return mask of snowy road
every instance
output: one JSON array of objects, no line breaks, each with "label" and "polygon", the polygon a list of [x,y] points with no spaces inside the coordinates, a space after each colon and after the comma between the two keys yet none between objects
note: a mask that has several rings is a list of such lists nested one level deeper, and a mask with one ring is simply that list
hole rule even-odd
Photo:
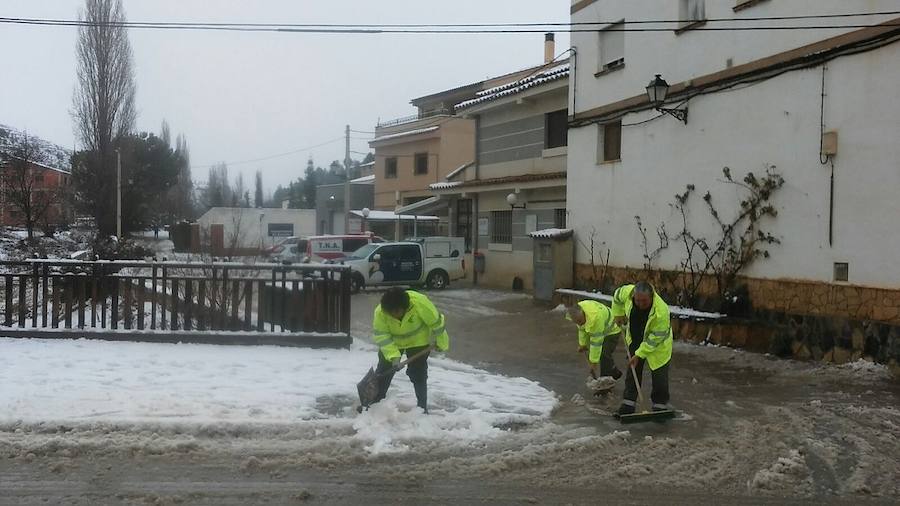
[{"label": "snowy road", "polygon": [[[585,366],[575,351],[574,329],[558,313],[535,306],[525,297],[488,291],[450,290],[432,294],[437,305],[446,312],[453,345],[448,359],[431,360],[432,414],[425,418],[416,413],[408,379],[398,374],[387,402],[360,417],[348,409],[355,396],[354,384],[374,361],[374,349],[362,341],[350,351],[332,351],[76,342],[0,341],[0,408],[0,487],[20,505],[42,500],[79,504],[215,504],[292,503],[337,504],[394,502],[452,504],[596,503],[600,497],[627,504],[895,503],[900,497],[900,386],[881,368],[865,364],[837,367],[791,362],[724,349],[677,344],[672,372],[673,403],[686,414],[676,422],[623,427],[603,413],[615,408],[622,385],[607,399],[579,401],[575,394],[584,395]],[[378,291],[354,297],[353,331],[365,340]]]}]

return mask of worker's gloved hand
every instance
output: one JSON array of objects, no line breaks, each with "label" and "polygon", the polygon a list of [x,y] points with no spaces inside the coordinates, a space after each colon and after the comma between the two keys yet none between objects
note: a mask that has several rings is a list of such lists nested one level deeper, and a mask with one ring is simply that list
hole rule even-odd
[{"label": "worker's gloved hand", "polygon": [[629,363],[629,367],[634,368],[638,366],[639,365],[641,358],[636,355],[634,355],[630,358]]},{"label": "worker's gloved hand", "polygon": [[616,316],[614,319],[614,323],[622,327],[626,326],[628,322],[628,320],[626,316]]},{"label": "worker's gloved hand", "polygon": [[398,357],[391,360],[391,367],[393,371],[399,371],[401,368],[400,362],[400,358]]},{"label": "worker's gloved hand", "polygon": [[579,353],[583,353],[587,351],[588,349],[588,347],[583,345],[579,345],[577,352]]}]

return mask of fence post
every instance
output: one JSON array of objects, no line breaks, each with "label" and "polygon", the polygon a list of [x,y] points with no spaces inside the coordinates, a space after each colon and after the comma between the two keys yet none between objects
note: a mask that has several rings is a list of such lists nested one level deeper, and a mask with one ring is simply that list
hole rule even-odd
[{"label": "fence post", "polygon": [[31,316],[32,328],[37,328],[38,299],[39,287],[39,266],[37,262],[32,262],[32,295]]},{"label": "fence post", "polygon": [[152,265],[151,282],[151,290],[150,294],[151,302],[151,312],[150,325],[151,330],[156,330],[156,302],[157,280],[157,265],[155,260]]},{"label": "fence post", "polygon": [[8,274],[4,276],[5,283],[4,288],[5,295],[4,306],[4,325],[10,327],[13,325],[12,318],[13,294],[13,276]]},{"label": "fence post", "polygon": [[49,270],[48,263],[44,263],[42,267],[42,284],[41,282],[42,290],[42,310],[41,327],[45,328],[47,327],[48,297],[48,272]]},{"label": "fence post", "polygon": [[348,337],[350,333],[351,311],[351,278],[352,272],[350,268],[348,268],[341,273],[341,291],[342,295],[341,314],[341,331],[347,333]]}]

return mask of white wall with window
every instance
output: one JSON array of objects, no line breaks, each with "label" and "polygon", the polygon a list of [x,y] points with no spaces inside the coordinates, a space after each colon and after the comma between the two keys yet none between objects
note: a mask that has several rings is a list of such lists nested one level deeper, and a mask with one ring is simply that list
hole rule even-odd
[{"label": "white wall with window", "polygon": [[[767,164],[774,164],[787,181],[775,201],[780,214],[768,228],[783,244],[771,246],[772,257],[759,263],[747,273],[756,277],[833,281],[833,263],[849,261],[852,283],[873,286],[900,286],[900,272],[895,268],[893,256],[883,253],[900,249],[900,203],[895,194],[900,182],[895,160],[900,159],[900,146],[888,135],[900,114],[900,103],[861,99],[892,93],[888,84],[900,63],[900,45],[877,51],[895,64],[882,66],[877,78],[865,77],[871,68],[864,58],[851,58],[830,62],[826,77],[826,128],[839,130],[839,153],[835,158],[834,245],[828,243],[830,166],[819,163],[820,105],[816,95],[821,84],[821,69],[793,73],[735,92],[703,96],[691,102],[691,121],[685,126],[668,115],[642,125],[622,128],[622,162],[599,166],[579,148],[570,150],[569,159],[574,168],[569,171],[567,200],[570,212],[570,226],[585,237],[594,226],[611,246],[611,265],[641,267],[643,255],[634,217],[639,214],[654,240],[653,229],[663,221],[677,234],[679,221],[668,204],[690,183],[697,187],[691,219],[712,237],[716,230],[699,197],[709,189],[724,210],[735,211],[741,192],[722,182],[722,168],[728,166],[738,178],[750,170],[759,175]],[[591,147],[597,142],[596,128],[571,129],[570,145]],[[683,250],[675,243],[659,258],[659,267],[676,269]],[[636,122],[650,119],[655,113],[629,115]],[[588,262],[584,252],[578,251],[578,262]]]},{"label": "white wall with window", "polygon": [[[622,32],[622,45],[628,64],[618,71],[596,75],[608,61],[601,50],[603,44],[597,31],[572,33],[571,43],[577,50],[577,70],[569,84],[580,92],[575,102],[577,110],[583,111],[643,94],[644,87],[659,72],[671,84],[726,69],[729,60],[736,66],[857,29],[753,31],[721,32],[689,30],[676,33],[677,24],[664,25],[674,30],[659,32]],[[898,6],[896,0],[817,0],[810,2],[787,0],[764,0],[736,12],[735,7],[745,2],[737,0],[705,0],[703,9],[706,19],[740,19],[756,17],[845,14],[849,12],[894,12]],[[571,15],[572,22],[601,22],[600,28],[610,28],[609,23],[624,20],[628,22],[646,20],[683,20],[682,8],[689,8],[685,0],[652,0],[642,1],[598,0]],[[861,25],[888,21],[893,15],[853,17],[849,25]],[[766,22],[766,24],[786,26],[822,24],[821,20],[785,20]],[[708,23],[700,28],[722,27],[724,23]],[[573,104],[571,93],[568,104]],[[745,20],[745,26],[753,23]]]}]

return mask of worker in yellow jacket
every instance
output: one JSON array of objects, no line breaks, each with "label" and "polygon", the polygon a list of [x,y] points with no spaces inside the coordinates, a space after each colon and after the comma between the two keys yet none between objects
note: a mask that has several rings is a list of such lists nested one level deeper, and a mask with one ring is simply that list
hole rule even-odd
[{"label": "worker in yellow jacket", "polygon": [[592,376],[597,377],[599,364],[599,376],[610,376],[617,380],[621,377],[622,373],[615,365],[613,358],[613,354],[617,346],[621,329],[615,322],[610,309],[605,305],[595,300],[584,300],[567,308],[567,319],[576,324],[578,331],[578,353],[588,352],[589,368]]},{"label": "worker in yellow jacket", "polygon": [[[379,363],[375,371],[379,374],[379,393],[376,402],[385,398],[403,353],[410,357],[433,346],[437,351],[444,352],[449,349],[449,337],[445,329],[444,317],[426,296],[415,291],[398,288],[391,288],[382,296],[380,304],[375,308],[373,320],[374,340],[379,347]],[[407,375],[413,384],[417,400],[417,405],[427,413],[427,361],[429,353],[407,364]]]},{"label": "worker in yellow jacket", "polygon": [[[652,386],[651,397],[653,411],[672,409],[667,405],[670,399],[668,374],[672,353],[673,336],[668,305],[655,291],[649,283],[642,282],[622,286],[614,292],[611,310],[617,324],[627,326],[625,339],[632,356],[628,366],[635,369],[638,379],[642,378],[644,362],[648,364],[651,371]],[[626,384],[622,403],[619,409],[619,414],[633,414],[636,408],[637,390],[633,376],[629,374],[626,379]]]}]

